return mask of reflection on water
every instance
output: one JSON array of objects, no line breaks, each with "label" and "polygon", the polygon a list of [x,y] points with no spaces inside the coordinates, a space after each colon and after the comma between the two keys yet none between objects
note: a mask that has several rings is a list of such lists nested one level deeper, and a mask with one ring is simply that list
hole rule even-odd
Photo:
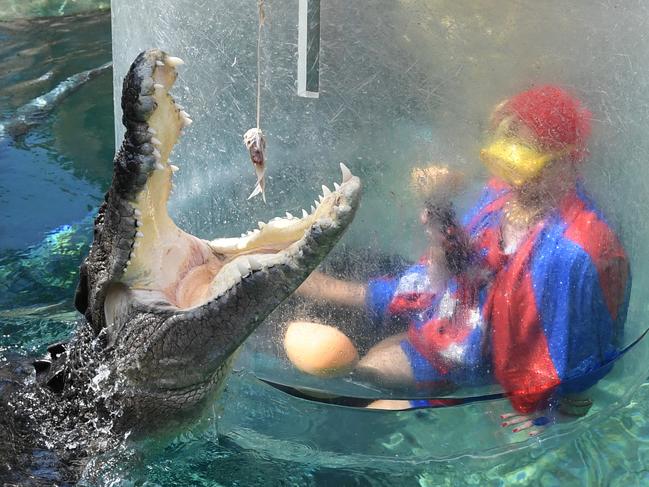
[{"label": "reflection on water", "polygon": [[[484,458],[465,457],[454,461],[430,461],[429,453],[442,437],[434,435],[437,428],[452,432],[452,425],[440,423],[440,416],[414,413],[381,416],[306,403],[265,387],[242,373],[232,377],[226,392],[204,424],[167,444],[145,444],[140,451],[98,459],[88,473],[89,483],[107,485],[113,480],[124,483],[148,481],[158,485],[421,485],[639,485],[649,482],[649,409],[649,384],[644,384],[630,405],[605,419],[583,426],[580,436],[540,443],[525,451]],[[105,75],[67,99],[46,122],[21,140],[1,142],[0,150],[0,355],[14,352],[33,355],[50,343],[67,337],[76,316],[71,303],[77,267],[91,237],[91,213],[98,204],[110,178],[113,149],[111,80]],[[20,106],[48,90],[71,74],[100,65],[110,58],[110,18],[106,13],[0,24],[0,118],[8,117]],[[355,441],[344,449],[342,431],[355,433]],[[341,428],[323,434],[321,424],[324,420]],[[422,437],[421,431],[431,432],[428,438]],[[473,416],[479,429],[480,417]],[[325,443],[327,450],[316,448]]]},{"label": "reflection on water", "polygon": [[[339,415],[349,419],[339,423],[340,430],[327,433],[333,438],[347,427],[357,432],[356,443],[366,439],[371,451],[341,454],[337,451],[318,449],[308,438],[318,432],[318,417],[322,412],[302,402],[297,403],[268,391],[246,378],[235,377],[214,415],[223,434],[216,435],[213,422],[204,426],[202,431],[190,432],[167,445],[151,444],[139,457],[132,456],[120,463],[100,468],[104,486],[117,479],[139,482],[149,481],[161,485],[296,485],[315,486],[326,485],[419,486],[423,487],[468,485],[485,486],[533,485],[552,486],[561,485],[626,486],[645,485],[648,480],[649,423],[639,405],[649,401],[649,385],[642,386],[632,403],[607,419],[582,431],[580,435],[558,438],[551,442],[539,442],[528,449],[503,455],[480,457],[467,455],[453,461],[426,461],[426,446],[418,441],[417,432],[423,428],[433,429],[436,424],[424,416],[409,412],[387,420],[395,427],[392,432],[381,435],[371,428],[377,421],[364,421],[364,413],[350,416],[348,411]],[[275,420],[290,417],[293,441],[278,441],[259,432],[266,423],[269,430],[283,427]],[[403,452],[421,456],[417,462],[401,457]]]},{"label": "reflection on water", "polygon": [[[108,71],[64,100],[58,109],[31,131],[15,139],[1,138],[0,145],[0,249],[18,251],[38,243],[45,234],[62,225],[80,221],[97,206],[111,172],[109,161],[113,154],[111,105],[113,95]],[[0,23],[0,35],[3,39],[0,49],[0,55],[3,68],[0,74],[0,119],[9,119],[21,105],[48,91],[73,74],[98,66],[110,60],[110,17],[108,13],[49,19]]]},{"label": "reflection on water", "polygon": [[110,0],[3,0],[0,4],[0,20],[5,20],[26,18],[40,16],[60,16],[101,9],[108,9],[110,6]]}]

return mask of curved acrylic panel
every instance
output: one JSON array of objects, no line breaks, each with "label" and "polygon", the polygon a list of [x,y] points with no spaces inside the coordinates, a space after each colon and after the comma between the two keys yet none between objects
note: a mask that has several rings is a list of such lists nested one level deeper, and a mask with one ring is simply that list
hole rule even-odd
[{"label": "curved acrylic panel", "polygon": [[[534,409],[548,397],[532,397],[537,389],[568,395],[592,392],[597,398],[584,421],[623,402],[646,375],[646,347],[640,345],[620,358],[618,352],[636,340],[647,327],[646,304],[649,298],[645,168],[649,66],[644,3],[563,5],[531,2],[494,6],[484,2],[408,1],[338,2],[267,0],[260,44],[261,127],[268,138],[267,206],[259,198],[247,199],[256,179],[241,137],[256,121],[258,15],[255,2],[215,1],[196,6],[194,2],[113,1],[116,92],[129,63],[139,51],[155,45],[188,61],[174,92],[195,121],[177,148],[175,159],[180,167],[170,210],[184,228],[204,238],[238,235],[249,230],[248,224],[288,211],[298,216],[325,183],[339,178],[338,162],[344,161],[364,182],[364,199],[353,225],[319,270],[324,276],[281,305],[249,341],[238,364],[259,378],[309,394],[371,399],[471,398],[523,391],[518,410]],[[514,187],[541,180],[550,185],[537,190],[535,204],[497,207],[512,225],[493,224],[495,234],[476,230],[467,214],[480,215],[479,196],[494,174]],[[472,289],[472,302],[447,315],[472,326],[448,338],[422,339],[421,327],[441,317],[458,290]],[[449,415],[444,425],[470,423],[501,408],[497,400],[435,410],[431,415]],[[292,321],[327,324],[345,335],[327,343],[319,327],[293,328],[297,355],[285,350],[286,333]],[[414,328],[418,330],[391,340],[394,346],[368,366],[367,355],[379,342]],[[493,293],[495,274],[519,264],[519,276]],[[472,287],[446,279],[460,274],[455,265],[480,282]],[[376,320],[384,306],[405,309],[411,314]],[[437,280],[438,284],[427,303],[417,285]],[[488,265],[479,264],[494,247],[501,253]],[[449,258],[449,232],[456,236],[454,260]],[[496,185],[487,204],[495,204],[503,187]],[[483,318],[479,336],[468,333],[477,325],[476,313]],[[562,87],[560,92],[533,92],[546,85]],[[294,403],[315,414],[324,406]],[[510,441],[486,434],[493,447]],[[398,277],[387,287],[376,284],[387,276]],[[403,376],[403,351],[411,369]],[[562,171],[551,170],[555,161],[565,162]],[[445,272],[427,264],[440,259]],[[571,205],[563,203],[578,185]],[[467,445],[453,445],[451,451],[466,451]],[[366,367],[359,372],[355,352]],[[341,289],[337,304],[328,299]],[[439,434],[454,435],[456,425]],[[319,359],[333,350],[329,363]],[[463,254],[462,234],[469,239]],[[423,268],[412,268],[423,257]]]},{"label": "curved acrylic panel", "polygon": [[[566,434],[578,434],[588,430],[593,423],[602,422],[616,409],[626,404],[636,389],[628,380],[641,362],[647,358],[647,340],[624,355],[610,374],[588,392],[593,405],[586,417],[574,417],[556,412],[543,412],[530,416],[531,419],[546,418],[539,426],[522,424],[529,418],[513,417],[511,405],[505,398],[462,405],[404,411],[387,411],[350,407],[302,399],[261,384],[246,370],[237,371],[223,399],[224,408],[219,424],[219,431],[244,448],[252,448],[260,454],[300,462],[313,461],[322,466],[345,468],[375,468],[379,471],[393,471],[413,462],[459,459],[470,471],[484,471],[493,462],[520,462],[518,469],[534,460],[521,455],[506,459],[498,454],[531,446],[543,451],[568,445]],[[473,468],[466,462],[477,462]],[[513,424],[504,425],[507,420]]]}]

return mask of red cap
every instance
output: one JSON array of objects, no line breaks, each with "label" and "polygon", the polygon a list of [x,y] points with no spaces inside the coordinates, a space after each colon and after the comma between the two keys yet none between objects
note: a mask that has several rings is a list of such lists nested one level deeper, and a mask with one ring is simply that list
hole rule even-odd
[{"label": "red cap", "polygon": [[497,117],[501,119],[506,115],[513,114],[535,134],[541,147],[548,150],[560,150],[570,146],[575,146],[571,154],[575,160],[581,159],[585,154],[586,142],[590,134],[590,126],[591,114],[589,110],[582,106],[581,102],[563,89],[554,85],[543,85],[520,93],[512,97],[499,109]]}]

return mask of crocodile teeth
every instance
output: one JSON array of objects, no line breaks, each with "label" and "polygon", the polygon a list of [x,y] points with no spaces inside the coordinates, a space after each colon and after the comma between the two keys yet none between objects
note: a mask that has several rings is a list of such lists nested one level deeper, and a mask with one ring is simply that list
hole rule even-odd
[{"label": "crocodile teeth", "polygon": [[138,238],[143,238],[144,236],[144,235],[141,231],[137,231],[139,232],[136,232],[135,236]]},{"label": "crocodile teeth", "polygon": [[343,180],[342,182],[344,183],[348,181],[352,178],[352,174],[345,164],[341,162],[340,164]]},{"label": "crocodile teeth", "polygon": [[191,118],[183,116],[182,119],[184,127],[187,127],[193,123],[193,121]]},{"label": "crocodile teeth", "polygon": [[[314,206],[312,206],[310,207],[310,211],[311,213],[315,212],[315,210]],[[317,205],[317,202],[316,203]]]},{"label": "crocodile teeth", "polygon": [[252,256],[248,256],[248,262],[250,266],[253,271],[262,269],[262,264],[259,260]]},{"label": "crocodile teeth", "polygon": [[159,60],[157,60],[156,63],[157,66],[161,67],[165,65],[164,62],[163,62]]},{"label": "crocodile teeth", "polygon": [[323,195],[319,195],[319,202],[321,203],[323,202],[325,197]]},{"label": "crocodile teeth", "polygon": [[150,137],[152,138],[150,140],[152,144],[159,146],[162,144],[160,140],[155,137]]},{"label": "crocodile teeth", "polygon": [[302,208],[302,218],[307,218],[309,215],[304,208],[303,210]]},{"label": "crocodile teeth", "polygon": [[160,90],[164,89],[164,85],[163,85],[159,83],[156,83],[153,85],[154,89],[159,90]]},{"label": "crocodile teeth", "polygon": [[[134,248],[138,248],[140,245],[140,243],[136,241],[136,242],[133,243],[132,247]],[[134,253],[131,253],[131,257],[134,257]]]},{"label": "crocodile teeth", "polygon": [[142,213],[138,208],[134,208],[134,214],[136,217],[140,217],[142,214]]},{"label": "crocodile teeth", "polygon": [[286,213],[286,217],[289,219],[293,219],[295,218],[291,213],[287,212]]},{"label": "crocodile teeth", "polygon": [[149,134],[154,135],[158,134],[157,133],[157,132],[154,128],[150,127],[147,130]]},{"label": "crocodile teeth", "polygon": [[157,162],[155,165],[155,168],[158,170],[163,170],[165,169],[163,165],[161,163]]},{"label": "crocodile teeth", "polygon": [[154,148],[153,153],[153,154],[156,159],[160,159],[161,158],[161,154],[157,148]]},{"label": "crocodile teeth", "polygon": [[167,56],[165,60],[166,64],[174,68],[181,65],[183,65],[186,63],[181,58],[172,56]]},{"label": "crocodile teeth", "polygon": [[258,224],[259,229],[262,229],[266,224],[267,223],[263,222],[259,221]]},{"label": "crocodile teeth", "polygon": [[237,269],[242,276],[248,275],[250,271],[250,267],[247,261],[248,260],[241,259],[237,259],[235,262]]},{"label": "crocodile teeth", "polygon": [[141,227],[143,224],[140,220],[136,220],[135,224],[137,227]]},{"label": "crocodile teeth", "polygon": [[330,189],[325,185],[322,185],[323,195],[323,197],[326,197],[330,195],[331,193]]},{"label": "crocodile teeth", "polygon": [[333,184],[336,192],[337,191],[340,189],[340,185],[338,183],[334,182]]},{"label": "crocodile teeth", "polygon": [[170,163],[170,167],[173,173],[177,172],[180,168],[178,166],[171,164]]}]

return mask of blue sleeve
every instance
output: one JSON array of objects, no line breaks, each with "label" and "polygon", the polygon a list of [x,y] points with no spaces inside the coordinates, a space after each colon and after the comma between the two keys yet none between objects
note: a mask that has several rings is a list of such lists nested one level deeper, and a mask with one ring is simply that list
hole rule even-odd
[{"label": "blue sleeve", "polygon": [[390,277],[383,277],[370,280],[367,285],[366,298],[366,308],[372,321],[377,322],[384,318],[387,309],[396,291],[399,279]]},{"label": "blue sleeve", "polygon": [[536,305],[549,353],[562,384],[560,389],[565,393],[582,391],[593,385],[612,368],[604,366],[617,356],[614,338],[616,325],[609,312],[600,283],[597,268],[586,251],[578,245],[562,236],[563,228],[559,226],[542,231],[531,261],[531,274]]}]

